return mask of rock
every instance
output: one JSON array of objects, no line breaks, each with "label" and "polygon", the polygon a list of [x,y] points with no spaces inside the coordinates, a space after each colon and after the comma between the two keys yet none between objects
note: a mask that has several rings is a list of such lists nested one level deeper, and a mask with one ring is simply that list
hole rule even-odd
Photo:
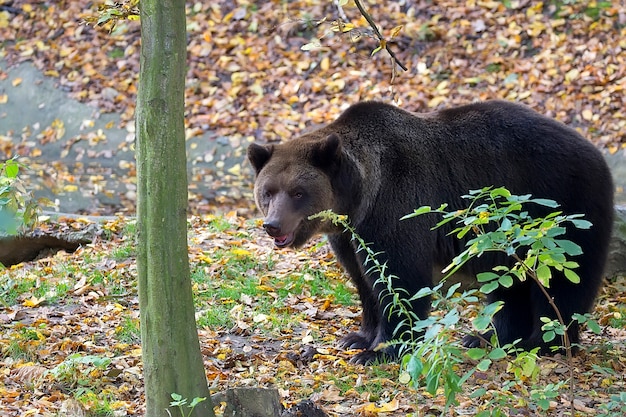
[{"label": "rock", "polygon": [[243,388],[234,388],[212,395],[212,401],[215,406],[222,402],[226,403],[223,415],[225,417],[280,417],[283,411],[283,407],[280,401],[280,397],[277,389],[253,388],[241,387]]},{"label": "rock", "polygon": [[240,388],[232,388],[225,391],[214,394],[211,398],[213,404],[218,405],[221,403],[226,403],[223,415],[225,417],[329,417],[326,413],[309,400],[305,400],[292,407],[287,410],[284,409],[280,401],[280,397],[277,389],[255,388],[242,387]]}]

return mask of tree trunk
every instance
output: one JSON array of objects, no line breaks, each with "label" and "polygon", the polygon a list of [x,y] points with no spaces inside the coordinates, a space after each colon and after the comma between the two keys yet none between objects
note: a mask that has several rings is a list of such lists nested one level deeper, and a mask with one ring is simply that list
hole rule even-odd
[{"label": "tree trunk", "polygon": [[[137,258],[142,348],[147,417],[168,416],[168,408],[172,416],[180,415],[179,410],[169,407],[172,392],[178,394],[190,402],[197,397],[207,397],[194,410],[193,416],[214,416],[210,399],[196,328],[187,249],[187,179],[184,128],[184,91],[186,64],[185,0],[141,0],[141,63],[136,113],[138,198],[137,203],[138,233],[138,254]],[[185,415],[190,410],[185,406]]]}]

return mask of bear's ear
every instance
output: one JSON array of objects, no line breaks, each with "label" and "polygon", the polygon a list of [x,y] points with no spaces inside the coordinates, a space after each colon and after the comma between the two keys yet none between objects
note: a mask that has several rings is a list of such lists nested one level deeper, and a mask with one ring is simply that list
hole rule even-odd
[{"label": "bear's ear", "polygon": [[269,145],[265,146],[253,143],[248,146],[247,152],[247,156],[252,165],[254,169],[256,174],[258,174],[268,161],[272,154],[273,150],[273,146]]},{"label": "bear's ear", "polygon": [[340,155],[341,147],[340,139],[338,135],[333,133],[317,143],[316,144],[312,152],[314,164],[321,167],[325,167],[329,166],[338,160]]}]

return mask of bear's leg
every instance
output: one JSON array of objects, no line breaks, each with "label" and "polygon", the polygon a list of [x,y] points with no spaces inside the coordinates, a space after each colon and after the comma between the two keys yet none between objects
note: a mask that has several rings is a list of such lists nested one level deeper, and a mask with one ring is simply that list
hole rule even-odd
[{"label": "bear's leg", "polygon": [[356,254],[349,235],[345,233],[327,236],[334,252],[337,257],[339,262],[347,272],[356,288],[360,298],[362,306],[362,314],[361,331],[350,333],[341,340],[340,345],[346,348],[363,349],[368,349],[372,344],[378,332],[379,322],[379,314],[378,299],[374,293],[371,285],[364,275],[362,265]]},{"label": "bear's leg", "polygon": [[[579,244],[583,253],[570,259],[580,265],[574,270],[580,278],[580,282],[576,284],[569,281],[563,274],[553,270],[548,292],[553,299],[565,323],[568,327],[568,338],[573,345],[579,343],[579,325],[571,319],[574,313],[584,314],[592,311],[596,297],[603,280],[603,270],[612,223],[610,213],[612,213],[612,203],[601,195],[602,191],[599,187],[594,199],[593,195],[585,196],[584,201],[589,201],[590,207],[563,207],[564,211],[588,213],[585,218],[592,222],[593,226],[589,230],[572,228],[567,232],[566,239]],[[562,346],[563,342],[560,336],[549,342],[544,342],[541,317],[556,318],[556,313],[537,284],[533,282],[531,297],[533,305],[533,328],[531,333],[519,346],[527,350],[540,346],[540,352],[544,354],[554,353],[553,346]],[[563,352],[563,348],[556,351]]]},{"label": "bear's leg", "polygon": [[[530,336],[534,327],[534,315],[533,311],[535,303],[531,297],[531,286],[535,285],[533,281],[528,280],[524,282],[517,282],[510,288],[499,288],[490,294],[487,298],[488,302],[502,301],[504,303],[500,311],[495,314],[493,318],[493,326],[497,335],[500,346],[513,342],[518,339],[527,340]],[[466,335],[462,341],[463,346],[470,348],[483,346],[490,341],[494,330],[490,330],[480,335]]]},{"label": "bear's leg", "polygon": [[[602,277],[596,272],[590,275],[582,275],[579,269],[581,280],[580,284],[573,284],[560,274],[553,276],[548,292],[554,297],[554,301],[565,323],[568,327],[568,337],[571,344],[578,344],[580,340],[578,323],[572,319],[572,315],[576,313],[584,314],[592,310],[595,297],[598,289],[593,280],[601,281]],[[540,353],[547,354],[558,352],[563,352],[564,343],[560,336],[549,342],[544,342],[541,317],[556,318],[556,314],[553,308],[548,302],[545,296],[535,284],[532,295],[534,303],[534,326],[530,335],[520,344],[523,349],[531,349],[535,347],[540,347]],[[554,345],[562,348],[555,350]]]},{"label": "bear's leg", "polygon": [[[411,329],[406,325],[407,317],[403,314],[398,313],[394,301],[394,296],[389,291],[389,285],[394,292],[404,299],[409,298],[423,288],[432,285],[432,262],[421,258],[418,254],[429,253],[425,251],[415,250],[415,246],[407,245],[396,247],[380,244],[388,250],[382,254],[379,261],[382,265],[386,265],[385,276],[391,279],[390,283],[378,280],[380,276],[376,273],[371,274],[368,278],[379,302],[379,315],[380,323],[376,337],[369,348],[353,357],[351,362],[366,364],[378,361],[394,360],[398,357],[400,346],[396,344],[378,350],[379,345],[384,344],[395,339],[407,340],[420,336],[411,333]],[[412,313],[412,318],[426,319],[431,309],[430,296],[412,300],[408,309]],[[376,253],[382,253],[375,245],[371,249]]]}]

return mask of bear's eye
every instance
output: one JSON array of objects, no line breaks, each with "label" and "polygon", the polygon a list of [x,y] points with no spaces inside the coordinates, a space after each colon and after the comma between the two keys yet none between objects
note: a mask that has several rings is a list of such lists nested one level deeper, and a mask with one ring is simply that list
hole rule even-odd
[{"label": "bear's eye", "polygon": [[304,195],[303,192],[299,191],[297,191],[293,193],[293,198],[297,199],[301,199]]}]

